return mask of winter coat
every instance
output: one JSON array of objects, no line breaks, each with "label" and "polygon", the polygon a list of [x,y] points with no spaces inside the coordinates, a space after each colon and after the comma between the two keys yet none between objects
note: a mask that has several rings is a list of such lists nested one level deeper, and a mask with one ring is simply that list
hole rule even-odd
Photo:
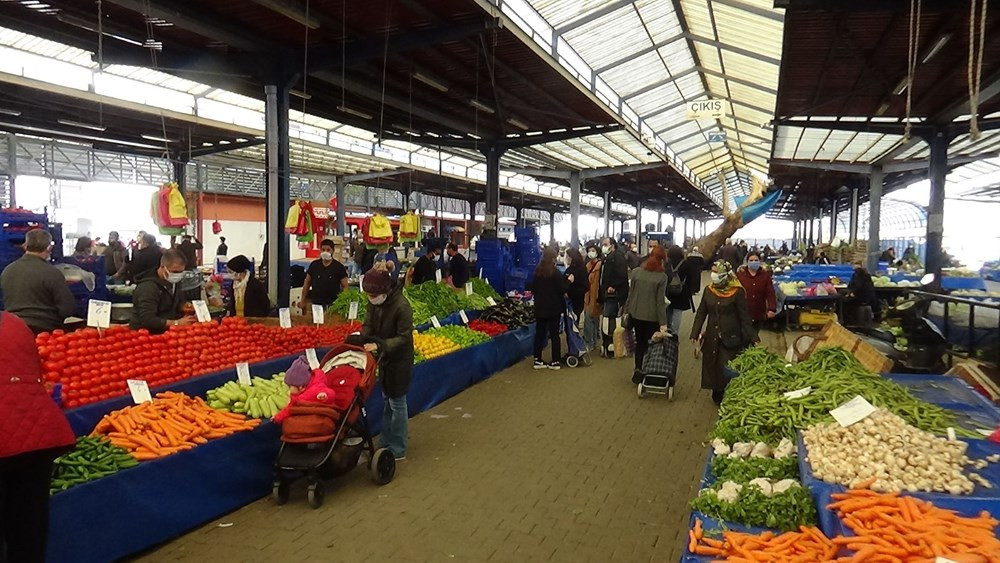
[{"label": "winter coat", "polygon": [[5,310],[18,316],[36,332],[51,331],[62,326],[65,319],[71,315],[76,308],[76,301],[68,286],[64,275],[45,260],[36,255],[25,254],[6,267],[0,275],[0,288],[2,288]]},{"label": "winter coat", "polygon": [[683,280],[683,288],[680,293],[672,296],[668,295],[669,304],[668,311],[686,311],[694,309],[693,296],[701,290],[700,283],[702,270],[704,263],[704,258],[696,253],[684,258],[680,264],[674,264],[668,259],[666,265],[668,280],[671,275],[678,275]]},{"label": "winter coat", "polygon": [[386,394],[389,398],[399,398],[407,393],[413,370],[414,351],[413,334],[414,328],[412,311],[409,303],[403,295],[402,284],[397,284],[390,292],[385,302],[379,305],[368,304],[366,319],[362,329],[362,336],[382,339],[383,345],[379,352],[380,379]]},{"label": "winter coat", "polygon": [[619,250],[615,250],[603,259],[600,276],[599,301],[602,304],[609,298],[608,289],[613,287],[615,291],[610,297],[619,300],[619,303],[624,303],[628,296],[628,270],[624,254]]},{"label": "winter coat", "polygon": [[754,276],[746,266],[742,266],[735,272],[746,293],[748,309],[752,321],[763,321],[767,319],[766,312],[777,310],[776,296],[771,272],[761,267]]},{"label": "winter coat", "polygon": [[736,270],[742,262],[740,258],[740,249],[736,245],[730,244],[725,244],[719,251],[718,255],[719,259],[726,260],[731,266],[733,270]]},{"label": "winter coat", "polygon": [[[250,277],[247,282],[244,292],[244,308],[243,315],[246,317],[266,317],[270,315],[271,305],[266,287],[263,283],[254,277]],[[226,308],[230,316],[236,316],[236,296],[234,287],[232,298],[226,303]]]},{"label": "winter coat", "polygon": [[65,417],[43,386],[41,361],[38,354],[33,333],[23,321],[12,314],[0,311],[0,355],[5,363],[0,382],[0,460],[25,453],[45,450],[50,452],[53,458],[72,448],[75,443],[75,437]]},{"label": "winter coat", "polygon": [[[733,294],[726,297],[716,294],[712,289],[706,290],[697,311],[692,328],[691,339],[698,340],[704,326],[704,338],[701,345],[702,355],[702,375],[701,388],[716,391],[723,391],[728,380],[722,371],[726,364],[757,338],[749,317],[745,293],[742,288],[736,288]],[[727,338],[735,342],[729,346],[722,344]]]},{"label": "winter coat", "polygon": [[118,241],[108,246],[104,251],[106,275],[110,277],[114,276],[120,279],[124,279],[128,271],[128,250],[121,241]]},{"label": "winter coat", "polygon": [[132,330],[146,329],[153,334],[160,334],[167,330],[169,320],[176,320],[181,318],[182,292],[176,287],[159,277],[159,276],[146,278],[137,285],[133,295],[133,308],[130,326]]},{"label": "winter coat", "polygon": [[570,265],[565,272],[566,276],[570,275],[574,275],[574,281],[570,283],[567,294],[572,304],[574,312],[579,315],[583,311],[585,298],[590,288],[590,283],[587,271],[585,265],[574,261]]},{"label": "winter coat", "polygon": [[585,309],[587,314],[594,318],[599,318],[602,314],[602,307],[600,303],[600,278],[602,263],[601,259],[591,259],[586,266],[588,274],[588,291],[585,296]]},{"label": "winter coat", "polygon": [[666,304],[664,298],[666,288],[667,278],[663,272],[649,271],[642,268],[635,268],[630,273],[630,286],[628,298],[626,305],[627,312],[635,319],[655,323],[660,326],[667,325]]},{"label": "winter coat", "polygon": [[565,295],[570,286],[568,280],[557,271],[553,276],[544,277],[536,274],[531,284],[531,289],[534,299],[534,313],[536,319],[551,319],[561,316],[566,309]]}]

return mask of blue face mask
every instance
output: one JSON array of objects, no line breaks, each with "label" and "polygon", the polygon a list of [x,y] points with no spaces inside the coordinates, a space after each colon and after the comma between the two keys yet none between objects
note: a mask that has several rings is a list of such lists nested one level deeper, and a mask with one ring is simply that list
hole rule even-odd
[{"label": "blue face mask", "polygon": [[749,261],[748,264],[748,268],[753,271],[757,271],[760,267],[760,262],[758,261]]}]

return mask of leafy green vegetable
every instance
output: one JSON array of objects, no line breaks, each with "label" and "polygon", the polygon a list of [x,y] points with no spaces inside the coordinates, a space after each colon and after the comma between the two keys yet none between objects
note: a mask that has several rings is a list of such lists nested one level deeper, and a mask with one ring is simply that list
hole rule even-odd
[{"label": "leafy green vegetable", "polygon": [[358,288],[349,288],[340,293],[335,301],[328,308],[346,320],[349,316],[350,305],[352,301],[358,303],[358,321],[364,323],[367,311],[367,297]]},{"label": "leafy green vegetable", "polygon": [[428,323],[431,316],[436,316],[441,319],[462,309],[462,301],[457,293],[445,285],[432,281],[405,288],[404,294],[412,306],[417,302],[421,303],[426,307],[427,319],[422,322],[418,319],[416,309],[414,313],[414,324],[423,324]]},{"label": "leafy green vegetable", "polygon": [[[734,522],[750,527],[764,527],[788,531],[796,530],[801,526],[815,525],[817,518],[816,508],[808,488],[800,486],[793,487],[782,493],[775,494],[770,497],[765,496],[756,485],[744,485],[736,502],[721,501],[715,494],[709,493],[700,494],[690,502],[691,508],[713,518]],[[718,489],[713,485],[712,490]]]},{"label": "leafy green vegetable", "polygon": [[732,481],[743,484],[753,479],[761,477],[777,480],[791,478],[796,479],[800,478],[797,457],[788,457],[779,459],[773,458],[729,458],[725,456],[715,456],[712,460],[711,465],[713,474],[718,481]]},{"label": "leafy green vegetable", "polygon": [[480,278],[471,278],[470,281],[472,284],[474,294],[482,297],[485,303],[485,299],[492,296],[495,300],[499,300],[501,297],[499,293],[487,282]]}]

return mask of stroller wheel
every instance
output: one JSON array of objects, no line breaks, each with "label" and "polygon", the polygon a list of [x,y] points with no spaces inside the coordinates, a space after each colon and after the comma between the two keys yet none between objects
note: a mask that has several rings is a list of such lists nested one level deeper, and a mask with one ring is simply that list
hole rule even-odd
[{"label": "stroller wheel", "polygon": [[289,492],[290,486],[288,482],[277,478],[273,483],[272,492],[272,498],[277,505],[282,505],[288,502],[289,496]]},{"label": "stroller wheel", "polygon": [[308,486],[307,495],[309,505],[314,509],[318,508],[323,504],[324,496],[324,489],[322,481],[315,481]]},{"label": "stroller wheel", "polygon": [[642,383],[640,381],[637,386],[637,394],[640,399],[644,398],[645,394],[644,387]]},{"label": "stroller wheel", "polygon": [[577,367],[581,363],[578,357],[574,355],[568,355],[566,358],[566,363],[568,367],[573,368]]},{"label": "stroller wheel", "polygon": [[386,448],[381,448],[376,451],[373,459],[370,464],[371,475],[374,482],[378,485],[385,485],[393,480],[396,468],[396,459],[392,452]]}]

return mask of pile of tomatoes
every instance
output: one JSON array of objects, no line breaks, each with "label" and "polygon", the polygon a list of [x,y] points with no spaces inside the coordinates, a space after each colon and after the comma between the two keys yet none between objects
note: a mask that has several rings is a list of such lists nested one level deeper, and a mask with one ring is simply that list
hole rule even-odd
[{"label": "pile of tomatoes", "polygon": [[43,366],[45,381],[50,384],[61,383],[63,404],[69,408],[128,394],[127,379],[142,379],[154,387],[233,367],[240,362],[254,363],[302,351],[308,348],[328,347],[343,342],[349,334],[360,330],[360,324],[354,323],[336,326],[299,326],[288,329],[247,323],[244,318],[224,318],[221,323],[209,322],[170,328],[165,334],[151,335],[145,329],[133,331],[123,326],[115,326],[100,332],[91,328],[68,333],[60,330],[39,334],[36,341]]},{"label": "pile of tomatoes", "polygon": [[504,333],[508,330],[507,326],[503,324],[489,321],[484,321],[476,319],[470,322],[467,326],[472,330],[487,334],[492,338]]}]

